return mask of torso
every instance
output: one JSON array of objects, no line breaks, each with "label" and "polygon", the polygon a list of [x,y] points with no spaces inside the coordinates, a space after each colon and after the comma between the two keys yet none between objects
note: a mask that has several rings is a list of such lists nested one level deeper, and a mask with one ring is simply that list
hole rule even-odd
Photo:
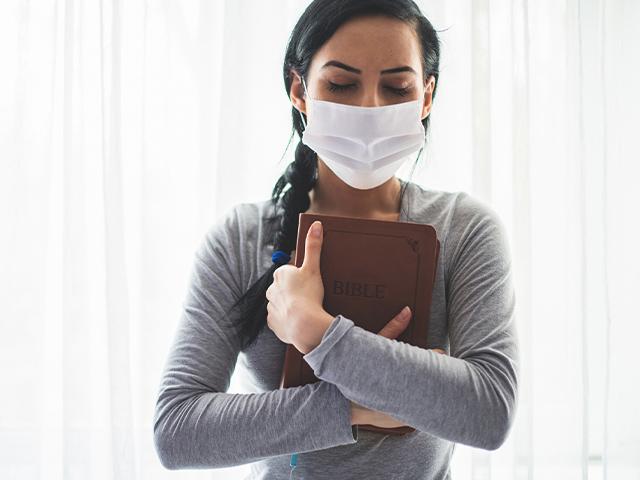
[{"label": "torso", "polygon": [[[449,479],[448,460],[452,452],[452,443],[425,432],[417,431],[401,436],[392,435],[360,430],[357,443],[301,453],[299,457],[300,467],[313,478],[341,478],[340,472],[365,468],[371,465],[378,469],[380,478],[403,478],[439,480]],[[270,328],[264,328],[251,346],[243,350],[239,357],[237,369],[242,372],[244,392],[266,392],[279,388],[287,345],[280,341]],[[400,220],[434,224],[442,241],[446,234],[452,206],[455,202],[455,194],[442,194],[438,192],[424,191],[415,186],[406,195],[407,206]],[[253,219],[250,227],[251,237],[245,236],[239,242],[247,248],[242,251],[241,258],[260,259],[260,265],[252,267],[244,285],[245,290],[270,267],[273,248],[261,229],[253,230],[253,223],[262,224],[256,214],[263,211],[247,204],[246,220]],[[430,314],[430,327],[427,340],[427,349],[439,348],[445,351],[449,350],[444,270],[444,257],[441,257],[437,271]],[[278,473],[284,478],[290,470],[290,455],[282,455],[265,459],[254,464],[255,472],[251,479],[275,478]],[[396,215],[378,215],[372,218],[397,221],[400,217]],[[407,458],[407,470],[399,472],[395,469]],[[252,246],[257,244],[261,246],[262,252],[258,258]],[[290,263],[294,264],[295,254],[293,250]],[[323,213],[309,209],[309,213]],[[322,472],[322,475],[312,476],[316,472]],[[444,255],[444,247],[439,254]],[[259,206],[265,209],[266,203]]]}]

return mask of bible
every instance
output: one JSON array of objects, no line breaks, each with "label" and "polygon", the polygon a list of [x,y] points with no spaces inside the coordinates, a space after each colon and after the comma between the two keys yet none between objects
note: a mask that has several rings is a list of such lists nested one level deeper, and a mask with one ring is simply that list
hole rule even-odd
[{"label": "bible", "polygon": [[[432,294],[440,248],[436,230],[433,225],[308,213],[299,213],[299,222],[294,263],[298,268],[303,264],[306,235],[313,221],[320,220],[323,226],[323,240],[320,258],[320,267],[324,290],[323,308],[333,316],[340,314],[353,321],[354,325],[377,334],[407,304],[412,312],[410,323],[396,340],[426,349]],[[280,388],[294,387],[319,381],[310,366],[304,361],[303,354],[289,343],[286,350],[280,384]],[[373,425],[362,424],[359,429],[402,435],[416,430],[410,426],[386,428]]]}]

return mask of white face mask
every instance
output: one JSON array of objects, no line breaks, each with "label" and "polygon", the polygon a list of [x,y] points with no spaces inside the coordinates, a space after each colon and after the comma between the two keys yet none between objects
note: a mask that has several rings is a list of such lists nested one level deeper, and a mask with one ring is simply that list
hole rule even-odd
[{"label": "white face mask", "polygon": [[301,141],[316,152],[339,178],[354,188],[361,189],[370,189],[376,187],[389,180],[409,157],[423,146],[425,139],[425,131],[420,117],[423,104],[422,99],[396,104],[377,107],[362,107],[312,99],[308,92],[303,78],[301,77],[308,101],[311,105],[312,113],[307,124],[299,110],[305,128]]}]

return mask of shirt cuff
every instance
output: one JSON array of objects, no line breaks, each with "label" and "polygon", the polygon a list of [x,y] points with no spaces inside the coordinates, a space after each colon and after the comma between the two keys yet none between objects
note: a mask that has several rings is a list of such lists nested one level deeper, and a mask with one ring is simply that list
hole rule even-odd
[{"label": "shirt cuff", "polygon": [[303,356],[303,358],[313,370],[316,377],[320,378],[323,360],[333,347],[354,325],[353,321],[339,314],[338,314],[325,332],[319,344],[313,349]]},{"label": "shirt cuff", "polygon": [[[332,446],[356,443],[358,439],[358,432],[357,425],[351,425],[351,401],[343,395],[338,387],[334,384],[322,381],[312,384],[317,386],[329,397],[324,402],[322,408],[316,410],[317,415],[321,417],[322,426],[320,431],[314,434],[322,446],[313,450],[328,448]],[[300,428],[309,430],[307,426],[302,425]]]}]

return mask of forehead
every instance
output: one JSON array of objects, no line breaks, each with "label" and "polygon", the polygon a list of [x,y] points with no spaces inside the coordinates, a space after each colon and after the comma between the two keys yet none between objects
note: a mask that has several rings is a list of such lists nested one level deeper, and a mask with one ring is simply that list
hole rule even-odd
[{"label": "forehead", "polygon": [[336,31],[315,54],[311,64],[312,70],[317,70],[329,60],[337,60],[360,69],[366,74],[369,72],[377,74],[382,69],[406,65],[413,67],[417,72],[421,72],[421,52],[418,38],[414,28],[411,24],[395,18],[383,15],[369,15],[351,19],[340,26]]}]

